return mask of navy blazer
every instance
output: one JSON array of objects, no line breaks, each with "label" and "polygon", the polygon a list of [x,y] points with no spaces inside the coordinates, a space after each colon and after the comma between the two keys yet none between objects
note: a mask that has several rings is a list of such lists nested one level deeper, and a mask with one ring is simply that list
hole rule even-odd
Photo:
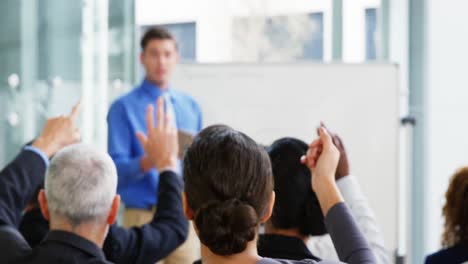
[{"label": "navy blazer", "polygon": [[39,155],[31,151],[24,150],[13,161],[0,172],[0,247],[3,251],[0,255],[0,263],[52,263],[64,261],[68,263],[109,263],[106,259],[118,263],[153,263],[167,256],[176,248],[185,241],[188,230],[188,223],[183,214],[181,197],[182,181],[174,172],[168,171],[161,174],[161,180],[158,192],[160,202],[158,208],[158,212],[150,223],[140,228],[126,229],[115,225],[111,226],[103,248],[106,254],[94,244],[83,238],[68,232],[50,231],[42,243],[33,249],[29,246],[24,238],[17,230],[21,217],[21,211],[31,199],[36,188],[42,183],[46,168],[45,163]]},{"label": "navy blazer", "polygon": [[261,234],[257,243],[258,254],[263,257],[278,259],[298,260],[309,259],[319,261],[320,259],[312,254],[312,253],[307,247],[304,241],[298,238],[290,236],[279,235],[273,234]]},{"label": "navy blazer", "polygon": [[428,256],[425,261],[426,264],[457,264],[462,263],[468,261],[468,241],[464,241],[459,243],[456,245],[439,251],[435,253]]}]

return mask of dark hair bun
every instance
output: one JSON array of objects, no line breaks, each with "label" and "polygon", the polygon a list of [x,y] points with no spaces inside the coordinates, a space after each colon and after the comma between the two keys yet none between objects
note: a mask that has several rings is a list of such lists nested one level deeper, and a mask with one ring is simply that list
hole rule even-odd
[{"label": "dark hair bun", "polygon": [[211,201],[200,207],[195,216],[194,220],[199,232],[199,237],[202,243],[210,249],[213,253],[226,256],[242,252],[246,247],[248,242],[255,238],[256,230],[259,221],[256,211],[252,206],[237,199],[232,199],[224,201]]}]

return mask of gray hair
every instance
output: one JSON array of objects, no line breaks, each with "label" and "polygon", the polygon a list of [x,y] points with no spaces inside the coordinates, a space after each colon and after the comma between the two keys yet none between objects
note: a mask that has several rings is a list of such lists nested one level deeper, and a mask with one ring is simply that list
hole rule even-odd
[{"label": "gray hair", "polygon": [[90,146],[82,144],[76,144],[67,147],[58,152],[52,160],[47,172],[45,180],[45,191],[50,213],[58,214],[64,217],[74,226],[90,221],[103,221],[109,213],[114,198],[116,194],[117,184],[117,174],[115,166],[111,158],[105,153],[97,150]]}]

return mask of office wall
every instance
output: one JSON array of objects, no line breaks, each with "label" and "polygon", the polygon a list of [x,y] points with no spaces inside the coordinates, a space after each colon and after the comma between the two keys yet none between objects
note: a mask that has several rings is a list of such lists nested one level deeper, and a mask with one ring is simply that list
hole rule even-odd
[{"label": "office wall", "polygon": [[440,237],[442,230],[441,208],[444,201],[444,193],[447,187],[449,177],[457,167],[468,164],[468,124],[467,120],[468,112],[468,30],[468,17],[465,12],[468,8],[468,2],[457,0],[427,0],[427,7],[427,73],[426,78],[427,88],[427,132],[428,146],[427,171],[427,189],[425,193],[425,218],[427,222],[426,229],[427,238],[425,242],[425,248],[428,253],[440,248]]}]

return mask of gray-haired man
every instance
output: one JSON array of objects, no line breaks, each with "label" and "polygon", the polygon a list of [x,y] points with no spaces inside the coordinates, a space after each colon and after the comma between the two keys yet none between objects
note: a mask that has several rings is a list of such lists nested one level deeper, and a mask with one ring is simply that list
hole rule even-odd
[{"label": "gray-haired man", "polygon": [[[187,221],[175,222],[174,219],[180,219],[182,214],[181,201],[181,180],[172,172],[177,165],[177,135],[169,124],[161,124],[159,129],[150,127],[149,137],[145,141],[148,151],[154,152],[150,157],[159,157],[152,162],[162,171],[161,175],[163,180],[160,191],[160,198],[164,205],[163,210],[150,225],[137,229],[128,230],[111,225],[115,221],[121,197],[116,194],[117,179],[116,170],[110,157],[95,150],[91,147],[81,144],[63,147],[77,142],[79,135],[74,125],[77,109],[75,109],[70,116],[49,120],[41,136],[29,147],[22,151],[18,157],[0,173],[0,246],[3,252],[0,258],[0,263],[106,263],[110,260],[120,263],[151,263],[169,253],[184,241],[187,231]],[[50,232],[40,245],[32,250],[16,229],[21,216],[21,211],[30,199],[33,192],[43,180],[43,175],[48,165],[48,157],[55,154],[46,176],[45,191],[40,192],[39,201],[43,215],[50,221]],[[158,105],[158,114],[164,115],[162,100]],[[104,245],[106,257],[101,249]]]}]

